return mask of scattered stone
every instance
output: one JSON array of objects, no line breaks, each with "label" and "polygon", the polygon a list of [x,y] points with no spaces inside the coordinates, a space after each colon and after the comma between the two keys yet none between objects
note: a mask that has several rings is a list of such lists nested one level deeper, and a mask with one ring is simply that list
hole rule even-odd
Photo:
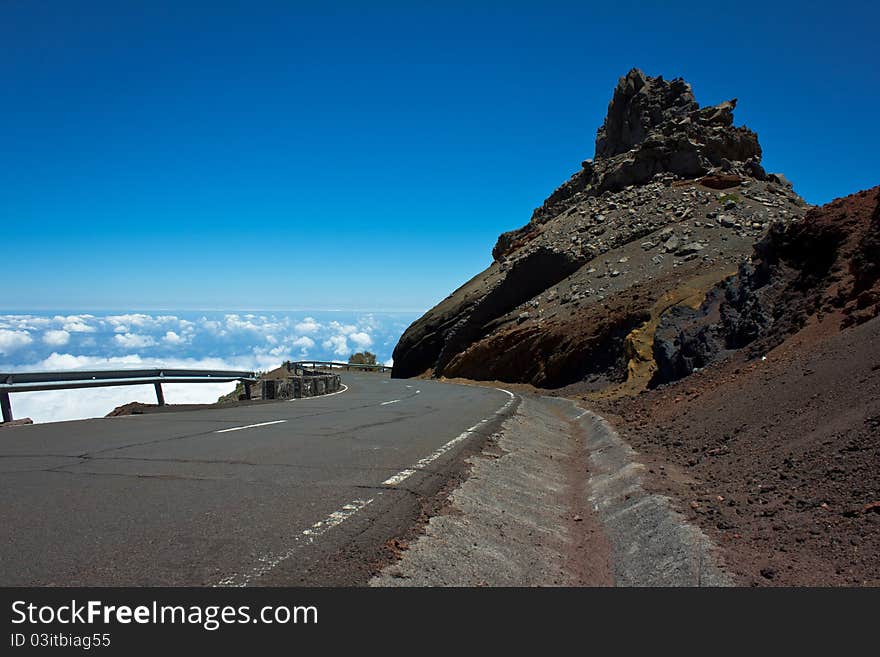
[{"label": "scattered stone", "polygon": [[690,255],[695,254],[704,249],[704,245],[697,242],[692,242],[685,245],[676,250],[675,254],[679,256],[686,256]]}]

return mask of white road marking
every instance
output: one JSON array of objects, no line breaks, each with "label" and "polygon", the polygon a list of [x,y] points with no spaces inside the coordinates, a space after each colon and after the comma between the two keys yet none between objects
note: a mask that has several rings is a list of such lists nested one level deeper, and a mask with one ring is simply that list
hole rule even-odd
[{"label": "white road marking", "polygon": [[420,394],[421,391],[420,390],[416,390],[415,394]]},{"label": "white road marking", "polygon": [[214,433],[222,433],[242,430],[246,429],[259,427],[277,424],[281,423],[285,423],[289,420],[277,420],[273,421],[269,421],[265,422],[230,428],[214,431]]},{"label": "white road marking", "polygon": [[414,386],[410,385],[406,385],[405,387],[408,389],[410,389]]},{"label": "white road marking", "polygon": [[216,586],[228,586],[243,587],[270,572],[283,562],[291,557],[302,544],[312,544],[315,538],[321,536],[351,517],[374,501],[374,497],[366,500],[356,499],[331,514],[323,520],[317,522],[293,538],[293,546],[281,554],[260,556],[257,560],[258,564],[247,573],[230,575],[220,580]]},{"label": "white road marking", "polygon": [[[281,423],[287,422],[289,420],[278,420],[274,421],[271,421],[236,427],[216,431],[213,433],[222,433],[258,427]],[[310,399],[318,399],[335,395],[348,391],[348,386],[342,383],[342,389],[333,393],[329,393],[324,395],[318,395],[314,397],[298,398],[292,399],[287,401],[304,401]]]},{"label": "white road marking", "polygon": [[380,405],[387,405],[397,403],[401,401],[400,399],[397,399],[393,400],[380,403]]},{"label": "white road marking", "polygon": [[[248,573],[231,575],[220,580],[216,586],[230,586],[243,587],[266,574],[291,557],[302,544],[312,544],[316,538],[321,536],[342,523],[373,502],[375,498],[365,500],[357,499],[352,501],[294,537],[292,546],[282,554],[260,556],[257,564]],[[478,428],[492,419],[487,417],[428,456],[422,459],[412,468],[403,471],[383,482],[387,486],[396,486],[418,470],[423,468],[473,433]],[[508,394],[511,398],[493,415],[498,416],[505,412],[515,400],[515,395],[507,390],[497,389]],[[247,427],[240,427],[221,431],[235,430]]]},{"label": "white road marking", "polygon": [[357,500],[345,505],[339,510],[332,513],[325,519],[316,523],[310,528],[303,531],[303,535],[307,537],[311,540],[322,535],[334,527],[337,526],[372,502],[373,498],[366,500]]},{"label": "white road marking", "polygon": [[[391,486],[397,486],[419,470],[423,470],[434,461],[450,450],[456,445],[468,438],[478,429],[483,425],[489,422],[493,418],[489,417],[482,420],[454,438],[409,468],[405,469],[384,481],[382,485]],[[503,389],[496,388],[496,389],[509,395],[510,399],[493,415],[498,416],[505,412],[515,400],[513,393]]]},{"label": "white road marking", "polygon": [[390,486],[395,486],[399,484],[405,480],[417,471],[414,469],[407,469],[402,471],[391,477],[383,482],[383,485]]}]

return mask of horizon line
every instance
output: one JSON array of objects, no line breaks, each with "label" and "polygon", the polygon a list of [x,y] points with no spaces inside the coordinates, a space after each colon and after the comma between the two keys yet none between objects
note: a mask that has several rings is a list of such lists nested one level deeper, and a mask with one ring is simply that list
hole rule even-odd
[{"label": "horizon line", "polygon": [[75,308],[53,307],[23,309],[19,308],[0,308],[0,314],[27,314],[57,312],[94,313],[157,312],[250,312],[270,313],[289,312],[352,312],[375,313],[426,313],[430,308],[410,309],[329,308],[279,308],[275,309],[265,308],[185,308],[165,307],[137,308],[107,307],[103,308],[85,307]]}]

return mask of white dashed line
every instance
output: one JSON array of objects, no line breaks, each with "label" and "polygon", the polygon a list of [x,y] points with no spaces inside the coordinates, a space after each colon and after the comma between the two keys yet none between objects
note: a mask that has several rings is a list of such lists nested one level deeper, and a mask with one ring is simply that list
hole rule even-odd
[{"label": "white dashed line", "polygon": [[380,405],[387,405],[397,403],[401,401],[400,399],[397,399],[393,400],[380,403]]},{"label": "white dashed line", "polygon": [[316,523],[310,528],[303,531],[303,535],[312,540],[317,537],[322,535],[334,527],[338,525],[371,503],[373,498],[366,500],[357,500],[345,505],[339,510],[333,513],[325,519]]},{"label": "white dashed line", "polygon": [[383,482],[383,485],[390,486],[395,486],[399,484],[405,480],[417,471],[414,469],[406,469],[391,477]]},{"label": "white dashed line", "polygon": [[346,520],[371,503],[374,498],[364,500],[354,500],[331,514],[323,520],[317,522],[310,527],[294,537],[292,546],[286,551],[280,554],[262,556],[257,559],[258,563],[250,572],[243,574],[234,574],[221,579],[216,586],[226,586],[243,587],[273,570],[283,562],[291,557],[302,544],[310,544],[318,537],[326,533]]},{"label": "white dashed line", "polygon": [[277,424],[281,423],[285,423],[289,420],[274,420],[276,421],[271,421],[236,427],[229,428],[220,430],[214,431],[214,433],[222,433],[236,431],[253,428]]},{"label": "white dashed line", "polygon": [[[316,539],[342,523],[373,502],[375,498],[363,500],[359,499],[352,501],[294,537],[292,546],[284,552],[279,554],[262,556],[257,559],[257,564],[247,573],[230,575],[220,580],[216,586],[229,586],[244,587],[278,567],[283,562],[291,557],[302,544],[311,544]],[[404,470],[382,483],[388,486],[396,486],[420,469],[425,467],[475,432],[478,428],[493,418],[486,418],[419,461],[411,468]],[[511,397],[493,416],[498,416],[504,413],[515,400],[515,396],[507,390],[498,389]],[[222,430],[218,432],[231,431],[277,423],[287,420],[276,421]],[[386,403],[393,403],[401,400],[394,400]]]},{"label": "white dashed line", "polygon": [[[423,470],[430,464],[455,446],[475,433],[480,427],[493,419],[491,417],[482,420],[445,444],[426,457],[420,460],[410,468],[405,469],[384,481],[382,485],[391,486],[397,486],[419,470]],[[495,388],[509,395],[510,399],[497,411],[495,412],[494,416],[498,416],[505,412],[515,400],[515,396],[507,390]]]}]

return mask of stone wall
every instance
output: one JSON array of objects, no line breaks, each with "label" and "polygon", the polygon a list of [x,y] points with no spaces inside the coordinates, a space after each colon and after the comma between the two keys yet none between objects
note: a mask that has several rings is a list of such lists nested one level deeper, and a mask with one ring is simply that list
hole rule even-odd
[{"label": "stone wall", "polygon": [[339,391],[342,385],[340,376],[336,374],[309,374],[299,376],[293,376],[277,379],[262,379],[253,391],[255,399],[289,399],[319,396]]}]

